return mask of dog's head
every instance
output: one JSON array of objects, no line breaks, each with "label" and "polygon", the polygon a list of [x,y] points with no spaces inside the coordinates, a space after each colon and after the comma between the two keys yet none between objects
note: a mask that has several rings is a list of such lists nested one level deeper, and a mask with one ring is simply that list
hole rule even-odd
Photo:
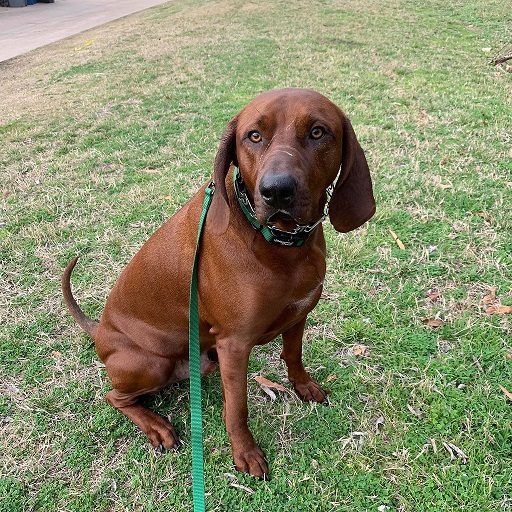
[{"label": "dog's head", "polygon": [[375,208],[371,179],[365,156],[348,119],[338,107],[319,93],[305,89],[280,89],[263,93],[250,102],[228,125],[223,135],[214,163],[214,177],[217,191],[211,208],[216,232],[223,233],[229,224],[229,203],[225,182],[231,164],[238,166],[260,225],[272,225],[284,231],[291,231],[298,225],[314,224],[323,214],[329,186],[336,180],[329,206],[329,219],[337,231],[347,232],[357,228],[373,216]]}]

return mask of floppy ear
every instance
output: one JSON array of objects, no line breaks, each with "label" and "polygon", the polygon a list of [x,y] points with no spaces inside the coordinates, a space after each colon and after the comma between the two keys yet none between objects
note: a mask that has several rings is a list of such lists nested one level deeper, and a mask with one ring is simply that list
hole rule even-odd
[{"label": "floppy ear", "polygon": [[368,166],[364,153],[358,142],[354,131],[348,118],[342,113],[343,136],[342,143],[342,160],[341,173],[335,186],[329,206],[329,214],[330,220],[335,229],[340,232],[348,232],[355,229],[371,218],[375,212],[375,201],[373,195],[372,184]]},{"label": "floppy ear", "polygon": [[214,173],[215,191],[210,209],[212,232],[217,235],[223,234],[226,230],[229,224],[229,219],[230,207],[225,182],[231,163],[237,165],[236,158],[236,129],[238,120],[238,116],[230,121],[223,134],[221,140],[214,162]]}]

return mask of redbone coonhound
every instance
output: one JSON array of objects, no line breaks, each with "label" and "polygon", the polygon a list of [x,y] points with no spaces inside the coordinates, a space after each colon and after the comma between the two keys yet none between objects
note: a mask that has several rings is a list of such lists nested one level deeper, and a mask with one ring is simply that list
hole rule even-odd
[{"label": "redbone coonhound", "polygon": [[[280,89],[260,94],[229,122],[221,140],[214,164],[215,193],[205,226],[200,252],[198,282],[202,373],[207,374],[219,364],[224,398],[223,416],[237,470],[262,478],[269,474],[265,457],[248,429],[247,374],[249,356],[253,346],[267,343],[281,334],[283,343],[281,356],[288,368],[288,377],[298,395],[305,401],[324,402],[325,392],[304,368],[302,360],[302,339],[307,316],[319,300],[326,270],[325,256],[326,248],[321,222],[327,213],[336,231],[347,232],[360,226],[374,215],[375,205],[367,162],[349,120],[337,106],[319,93],[305,89]],[[168,420],[139,404],[140,395],[157,392],[171,383],[188,377],[188,355],[189,287],[199,219],[204,197],[203,186],[184,206],[150,237],[124,270],[109,296],[99,323],[85,317],[72,295],[69,280],[77,259],[69,263],[61,280],[64,298],[73,317],[94,340],[98,356],[104,363],[113,388],[106,396],[107,401],[135,423],[146,435],[153,446],[170,449],[178,445],[178,436]]]}]

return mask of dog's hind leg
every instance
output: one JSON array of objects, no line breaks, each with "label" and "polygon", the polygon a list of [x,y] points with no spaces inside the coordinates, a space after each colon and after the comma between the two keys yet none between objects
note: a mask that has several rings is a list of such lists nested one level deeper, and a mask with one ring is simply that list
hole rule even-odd
[{"label": "dog's hind leg", "polygon": [[132,405],[120,406],[116,405],[118,401],[125,402],[127,396],[120,393],[116,390],[112,390],[107,394],[106,399],[108,403],[117,409],[141,429],[155,448],[162,447],[168,449],[178,448],[179,444],[178,437],[171,422],[162,416],[151,411],[136,402]]},{"label": "dog's hind leg", "polygon": [[106,396],[106,401],[129,419],[141,429],[155,448],[173,449],[179,447],[179,440],[173,426],[169,420],[149,410],[140,404],[139,400],[142,395],[154,393],[168,386],[173,380],[172,378],[175,362],[155,357],[148,359],[148,355],[128,354],[125,350],[122,355],[112,354],[106,361],[107,371],[112,382],[113,389]]}]

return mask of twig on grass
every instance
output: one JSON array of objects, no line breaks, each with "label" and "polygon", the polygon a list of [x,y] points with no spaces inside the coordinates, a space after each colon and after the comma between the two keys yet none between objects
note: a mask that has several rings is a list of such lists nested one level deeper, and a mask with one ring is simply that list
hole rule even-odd
[{"label": "twig on grass", "polygon": [[501,385],[499,385],[500,388],[505,395],[509,400],[512,400],[512,393],[507,390],[506,388]]},{"label": "twig on grass", "polygon": [[[491,60],[490,64],[494,65],[500,70],[505,72],[509,72],[512,67],[508,62],[508,61],[512,60],[512,55],[510,47],[512,41],[507,42],[494,56]],[[502,65],[505,64],[505,66]]]},{"label": "twig on grass", "polygon": [[512,60],[512,54],[508,54],[510,55],[507,55],[491,59],[491,63],[494,65],[498,65],[504,63],[509,60]]}]

